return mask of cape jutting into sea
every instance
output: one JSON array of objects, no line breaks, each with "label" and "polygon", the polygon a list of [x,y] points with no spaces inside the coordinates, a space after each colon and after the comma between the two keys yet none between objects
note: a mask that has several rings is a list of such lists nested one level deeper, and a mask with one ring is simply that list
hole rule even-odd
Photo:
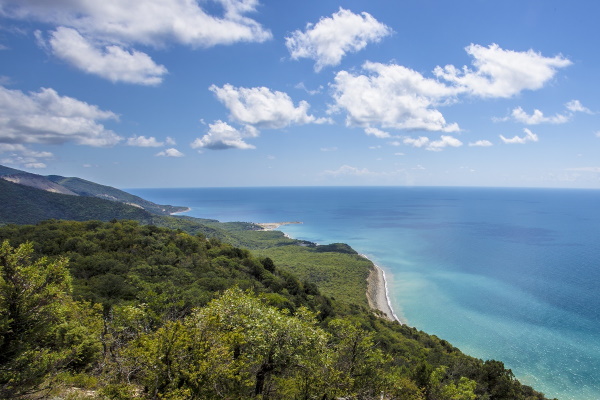
[{"label": "cape jutting into sea", "polygon": [[502,360],[522,382],[561,400],[600,400],[600,190],[388,187],[300,187],[287,188],[134,189],[129,191],[157,203],[190,206],[189,216],[229,221],[263,222],[300,221],[304,224],[281,226],[281,230],[293,237],[320,243],[345,242],[383,268],[387,275],[391,303],[397,315],[408,324],[447,340],[466,353],[479,358]]}]

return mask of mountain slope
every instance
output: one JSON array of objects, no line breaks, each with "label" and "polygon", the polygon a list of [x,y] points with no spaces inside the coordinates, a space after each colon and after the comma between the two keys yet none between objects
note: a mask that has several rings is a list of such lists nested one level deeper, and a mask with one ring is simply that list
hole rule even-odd
[{"label": "mountain slope", "polygon": [[133,219],[145,223],[151,223],[153,215],[140,208],[99,198],[76,196],[54,193],[14,183],[0,179],[0,223],[30,224],[34,224],[47,219],[59,219],[83,221],[88,220],[97,220],[108,221],[114,219]]},{"label": "mountain slope", "polygon": [[167,205],[159,205],[123,191],[112,187],[99,184],[79,178],[73,177],[66,177],[55,175],[45,176],[34,174],[0,165],[0,177],[5,180],[22,185],[51,192],[81,196],[86,197],[94,197],[126,204],[140,208],[154,214],[163,215],[169,215],[173,213],[187,211],[188,207],[183,207]]}]

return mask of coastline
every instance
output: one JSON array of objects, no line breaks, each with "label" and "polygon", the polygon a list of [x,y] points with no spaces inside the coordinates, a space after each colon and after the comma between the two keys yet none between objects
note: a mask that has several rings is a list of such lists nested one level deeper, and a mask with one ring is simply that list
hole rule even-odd
[{"label": "coastline", "polygon": [[259,226],[263,229],[261,230],[270,231],[277,230],[280,226],[294,224],[302,224],[302,222],[296,221],[286,221],[288,222],[283,222],[263,223],[254,223],[254,224]]},{"label": "coastline", "polygon": [[[401,324],[403,323],[394,312],[389,297],[386,277],[384,270],[374,263],[372,263],[372,267],[367,280],[367,288],[366,295],[370,307],[381,312],[386,318],[392,321],[396,321]],[[366,256],[361,254],[362,257],[369,259]]]},{"label": "coastline", "polygon": [[184,210],[172,212],[168,215],[175,215],[188,212],[192,210],[191,209],[190,207],[186,207]]},{"label": "coastline", "polygon": [[[367,289],[365,294],[369,305],[372,309],[380,312],[383,317],[391,321],[396,321],[401,324],[403,323],[393,310],[389,296],[386,276],[384,270],[363,254],[358,254],[362,257],[371,262],[371,268],[367,280]],[[302,222],[296,221],[288,221],[284,222],[262,223],[253,223],[265,231],[273,231],[284,225],[297,224],[302,224]],[[293,238],[284,233],[285,237],[291,239]]]}]

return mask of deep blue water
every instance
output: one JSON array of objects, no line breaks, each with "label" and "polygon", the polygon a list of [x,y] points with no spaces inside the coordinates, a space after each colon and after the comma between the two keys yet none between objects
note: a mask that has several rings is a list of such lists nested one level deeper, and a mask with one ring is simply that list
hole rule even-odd
[{"label": "deep blue water", "polygon": [[341,188],[292,188],[133,189],[129,191],[157,203],[189,206],[193,210],[186,215],[229,221],[271,222],[302,221],[302,225],[281,226],[281,230],[296,238],[322,243],[345,242],[386,270],[392,304],[398,316],[409,324],[447,340],[468,354],[481,358],[502,360],[524,383],[560,399],[600,399],[600,190],[458,188],[395,188],[385,187]]}]

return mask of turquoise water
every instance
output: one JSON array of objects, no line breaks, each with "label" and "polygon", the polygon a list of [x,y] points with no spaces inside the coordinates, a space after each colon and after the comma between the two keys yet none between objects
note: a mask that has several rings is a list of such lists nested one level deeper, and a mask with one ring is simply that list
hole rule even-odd
[{"label": "turquoise water", "polygon": [[136,189],[131,192],[158,203],[189,206],[193,210],[186,215],[229,221],[273,222],[286,221],[303,221],[302,225],[281,226],[282,230],[293,237],[321,243],[345,242],[366,255],[386,271],[392,305],[397,315],[409,324],[447,340],[468,354],[481,358],[502,360],[522,382],[559,399],[600,399],[600,191],[587,190],[459,188],[369,188],[214,188],[192,189]]}]

